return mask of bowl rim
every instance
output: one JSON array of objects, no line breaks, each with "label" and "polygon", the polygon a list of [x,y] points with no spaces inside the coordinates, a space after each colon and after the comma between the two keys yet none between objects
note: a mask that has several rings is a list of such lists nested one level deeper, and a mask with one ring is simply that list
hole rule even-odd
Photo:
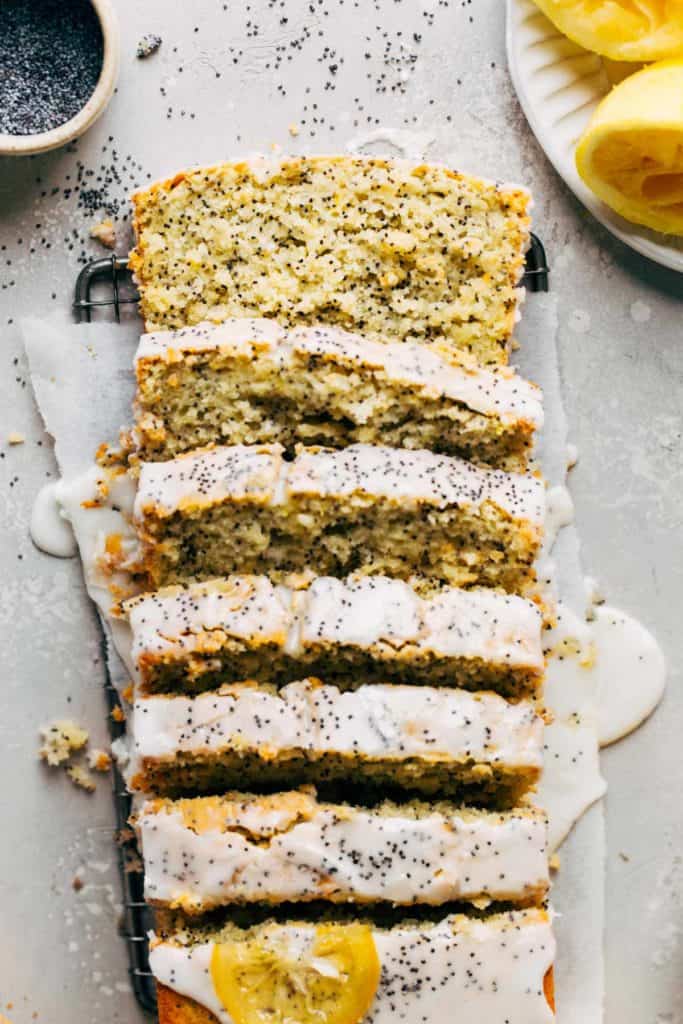
[{"label": "bowl rim", "polygon": [[78,113],[64,123],[44,132],[26,135],[0,134],[0,155],[9,156],[15,155],[19,156],[40,153],[65,145],[85,132],[103,112],[112,96],[118,76],[120,57],[120,36],[118,20],[112,0],[90,0],[100,23],[103,41],[103,57],[101,71],[95,88],[88,100]]}]

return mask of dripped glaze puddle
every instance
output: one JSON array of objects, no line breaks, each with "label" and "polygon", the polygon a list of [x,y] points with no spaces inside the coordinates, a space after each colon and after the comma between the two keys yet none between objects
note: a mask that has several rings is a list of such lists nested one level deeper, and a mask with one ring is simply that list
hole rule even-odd
[{"label": "dripped glaze puddle", "polygon": [[599,752],[596,736],[598,711],[596,703],[596,687],[593,669],[595,650],[588,622],[560,602],[557,610],[558,624],[546,633],[544,640],[547,662],[545,702],[554,717],[545,734],[544,771],[536,798],[539,805],[545,807],[549,816],[549,844],[552,851],[558,848],[575,823],[588,808],[605,793],[606,785],[600,771]]},{"label": "dripped glaze puddle", "polygon": [[43,486],[36,498],[33,505],[30,522],[30,535],[35,545],[45,553],[62,558],[69,558],[76,555],[78,548],[71,523],[63,514],[57,496],[58,481]]},{"label": "dripped glaze puddle", "polygon": [[626,736],[641,724],[654,710],[663,696],[666,683],[666,662],[662,651],[652,634],[636,619],[609,605],[595,607],[591,631],[596,649],[595,666],[593,670],[598,675],[598,735],[601,746],[606,746]]}]

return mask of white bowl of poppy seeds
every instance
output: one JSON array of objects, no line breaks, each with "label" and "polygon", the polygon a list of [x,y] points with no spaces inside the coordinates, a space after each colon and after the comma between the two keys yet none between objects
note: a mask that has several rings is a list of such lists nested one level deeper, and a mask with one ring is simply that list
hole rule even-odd
[{"label": "white bowl of poppy seeds", "polygon": [[117,18],[111,0],[0,0],[0,155],[24,155],[42,152],[62,146],[83,134],[103,112],[114,90],[118,73],[120,44]]}]

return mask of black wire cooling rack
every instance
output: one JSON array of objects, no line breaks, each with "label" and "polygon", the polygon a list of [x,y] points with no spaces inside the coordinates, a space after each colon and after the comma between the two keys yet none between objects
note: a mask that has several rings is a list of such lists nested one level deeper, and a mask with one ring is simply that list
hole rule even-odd
[{"label": "black wire cooling rack", "polygon": [[[129,962],[129,972],[134,993],[139,1003],[145,1011],[153,1014],[156,1010],[156,991],[154,979],[149,967],[147,935],[153,924],[152,914],[144,899],[144,878],[141,859],[135,835],[129,824],[132,807],[132,801],[118,768],[114,764],[113,773],[113,792],[114,796],[119,869],[123,891],[121,933],[127,945]],[[119,694],[111,679],[105,658],[105,689],[109,713],[110,733],[112,741],[119,738],[125,731]]]},{"label": "black wire cooling rack", "polygon": [[[149,967],[147,934],[152,926],[152,914],[144,899],[144,878],[135,836],[128,823],[131,812],[131,800],[118,769],[114,768],[114,790],[120,869],[123,891],[122,935],[127,944],[131,982],[138,1002],[146,1012],[156,1013],[156,996],[154,980]],[[113,309],[116,321],[121,322],[121,307],[136,304],[139,298],[133,287],[126,257],[111,255],[91,262],[84,266],[77,279],[73,306],[77,319],[90,322],[94,309]],[[532,233],[522,282],[531,293],[547,292],[549,288],[549,270],[543,243]],[[122,710],[119,695],[107,671],[105,688],[109,710],[111,740],[117,739],[126,728],[118,719]]]},{"label": "black wire cooling rack", "polygon": [[[121,306],[138,303],[138,295],[131,289],[127,258],[113,255],[89,262],[81,271],[77,280],[73,305],[78,318],[91,322],[93,311],[101,307],[113,307],[116,321],[121,322]],[[547,292],[549,287],[549,273],[544,246],[538,237],[532,233],[522,282],[530,292]],[[105,288],[104,293],[93,299],[93,289],[98,285]]]}]

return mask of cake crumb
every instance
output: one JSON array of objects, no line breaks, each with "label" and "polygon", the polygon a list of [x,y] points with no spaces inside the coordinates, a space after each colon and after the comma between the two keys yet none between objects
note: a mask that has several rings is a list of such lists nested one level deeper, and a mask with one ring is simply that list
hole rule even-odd
[{"label": "cake crumb", "polygon": [[110,754],[103,750],[99,749],[93,749],[88,752],[88,764],[89,768],[95,771],[105,773],[109,771],[111,767],[111,758]]},{"label": "cake crumb", "polygon": [[72,881],[72,887],[75,892],[80,892],[84,887],[84,882],[80,875],[75,875]]},{"label": "cake crumb", "polygon": [[135,874],[142,873],[144,869],[142,861],[137,851],[133,849],[125,849],[123,854],[124,872],[126,874]]},{"label": "cake crumb", "polygon": [[561,864],[560,855],[556,852],[551,855],[549,859],[549,867],[551,871],[555,872],[559,871]]},{"label": "cake crumb", "polygon": [[25,436],[18,432],[11,432],[8,436],[7,440],[10,445],[19,445],[25,443]]},{"label": "cake crumb", "polygon": [[118,704],[111,712],[111,718],[115,721],[121,723],[125,722],[125,715],[121,707]]},{"label": "cake crumb", "polygon": [[112,220],[108,219],[93,226],[90,230],[91,237],[98,241],[107,248],[112,249],[116,246],[116,231]]},{"label": "cake crumb", "polygon": [[627,854],[620,850],[619,855],[619,856],[622,861],[627,863],[630,862],[630,858]]},{"label": "cake crumb", "polygon": [[96,788],[95,780],[89,772],[83,765],[71,764],[66,767],[66,772],[71,780],[77,787],[81,788],[90,793],[94,792]]},{"label": "cake crumb", "polygon": [[68,760],[72,753],[82,749],[88,741],[88,732],[70,720],[56,720],[50,724],[42,727],[40,731],[43,742],[39,750],[39,757],[47,762],[52,767],[58,766]]},{"label": "cake crumb", "polygon": [[289,134],[293,137],[298,136],[300,131],[299,125],[296,123],[290,123],[288,127]]},{"label": "cake crumb", "polygon": [[142,36],[137,44],[136,55],[137,59],[144,59],[148,57],[159,49],[162,43],[162,37],[155,34],[149,33]]}]

